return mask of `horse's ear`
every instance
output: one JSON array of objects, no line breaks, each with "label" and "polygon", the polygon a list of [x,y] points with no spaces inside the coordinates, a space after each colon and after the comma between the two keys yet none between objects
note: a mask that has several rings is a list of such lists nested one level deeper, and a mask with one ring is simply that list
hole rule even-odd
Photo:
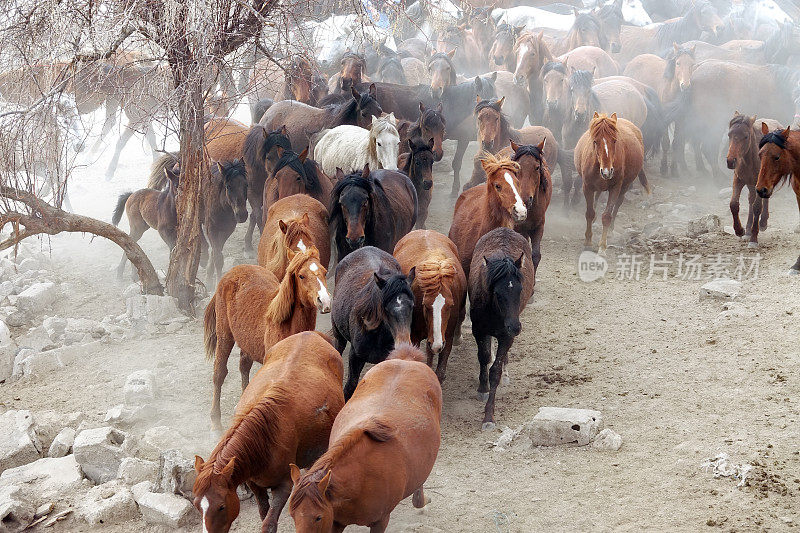
[{"label": "horse's ear", "polygon": [[544,137],[541,142],[537,145],[537,147],[539,150],[539,151],[543,153],[544,148],[546,144],[546,137]]},{"label": "horse's ear", "polygon": [[503,104],[504,104],[505,96],[503,96],[496,102],[498,107],[501,108],[502,108]]},{"label": "horse's ear", "polygon": [[428,144],[429,149],[431,149],[432,150],[435,144],[435,140],[432,136],[429,141]]},{"label": "horse's ear", "polygon": [[223,168],[220,162],[215,162],[216,168],[220,175],[224,175]]},{"label": "horse's ear", "polygon": [[393,111],[388,116],[389,122],[395,126],[397,121]]},{"label": "horse's ear", "polygon": [[761,131],[763,135],[765,135],[769,133],[769,128],[766,123],[762,121],[761,126]]},{"label": "horse's ear", "polygon": [[195,455],[195,458],[194,467],[197,473],[201,473],[200,472],[204,463],[204,461],[199,455]]},{"label": "horse's ear", "polygon": [[305,162],[308,155],[308,146],[299,154],[298,159],[299,159],[301,163],[304,163]]},{"label": "horse's ear", "polygon": [[447,53],[448,58],[452,60],[455,54],[456,50],[457,49],[454,49]]},{"label": "horse's ear", "polygon": [[303,216],[301,218],[301,223],[306,224],[307,224],[310,222],[310,218],[308,212],[304,212]]},{"label": "horse's ear", "polygon": [[437,113],[441,114],[443,111],[443,106],[442,102],[440,102],[437,104],[436,111]]},{"label": "horse's ear", "polygon": [[340,167],[336,167],[335,177],[337,181],[337,182],[342,180],[345,176],[343,171]]},{"label": "horse's ear", "polygon": [[476,95],[476,103],[480,103],[481,102],[481,98],[480,95]]},{"label": "horse's ear", "polygon": [[510,142],[512,150],[515,152],[519,149],[519,145],[512,140]]},{"label": "horse's ear", "polygon": [[492,81],[496,81],[498,76],[498,72],[496,71],[495,70],[491,76],[491,79]]},{"label": "horse's ear", "polygon": [[407,132],[410,127],[411,123],[406,121],[402,121],[399,126],[397,126],[398,133],[401,138],[405,138],[407,134]]},{"label": "horse's ear", "polygon": [[482,81],[480,77],[481,76],[476,76],[474,82],[475,87],[478,92],[480,92],[482,89]]},{"label": "horse's ear", "polygon": [[675,52],[678,52],[680,48],[678,44],[677,43],[673,41],[673,48]]},{"label": "horse's ear", "polygon": [[[398,168],[402,169],[405,168],[411,155],[409,152],[405,152],[398,155]],[[409,144],[410,144],[410,139],[408,140]]]},{"label": "horse's ear", "polygon": [[544,30],[542,30],[537,37],[537,40],[542,41],[543,41],[544,35]]},{"label": "horse's ear", "polygon": [[372,98],[377,99],[377,89],[375,83],[371,83],[369,87],[369,94]]},{"label": "horse's ear", "polygon": [[420,101],[419,103],[419,107],[420,113],[424,113],[425,109],[424,103]]},{"label": "horse's ear", "polygon": [[409,271],[408,275],[406,277],[409,284],[410,285],[412,285],[415,279],[416,275],[416,266],[413,266]]},{"label": "horse's ear", "polygon": [[521,269],[523,267],[524,263],[524,251],[520,256],[514,263],[514,264],[517,269]]},{"label": "horse's ear", "polygon": [[782,132],[782,136],[785,138],[788,138],[788,134],[789,136],[791,126],[789,126]]},{"label": "horse's ear", "polygon": [[288,130],[285,124],[281,126],[280,130],[280,134],[287,136],[288,136]]},{"label": "horse's ear", "polygon": [[696,50],[697,45],[693,45],[690,50],[691,55],[694,59]]},{"label": "horse's ear", "polygon": [[351,86],[350,88],[352,96],[355,100],[359,100],[361,96],[355,88],[356,87]]},{"label": "horse's ear", "polygon": [[366,163],[362,171],[362,178],[368,178],[370,174],[370,170],[369,163]]},{"label": "horse's ear", "polygon": [[374,125],[375,123],[378,119],[379,118],[374,115],[372,115],[371,120],[371,124],[373,124]]},{"label": "horse's ear", "polygon": [[386,285],[386,280],[381,277],[377,272],[374,272],[374,280],[378,288],[381,289]]},{"label": "horse's ear", "polygon": [[296,485],[300,479],[301,477],[301,472],[299,468],[294,463],[290,463],[290,474],[293,484]]},{"label": "horse's ear", "polygon": [[281,232],[285,234],[287,231],[288,227],[286,223],[282,220],[279,220],[279,228]]},{"label": "horse's ear", "polygon": [[483,256],[483,261],[485,266],[488,266],[488,258],[485,256]]},{"label": "horse's ear", "polygon": [[293,250],[289,249],[286,250],[288,260],[291,262],[292,260],[297,254],[298,253]]},{"label": "horse's ear", "polygon": [[231,479],[235,468],[235,462],[236,458],[232,457],[225,467],[224,467],[220,473],[225,479]]},{"label": "horse's ear", "polygon": [[610,117],[613,122],[616,123],[618,119],[617,116],[616,112],[615,112],[613,113],[612,113],[611,117]]},{"label": "horse's ear", "polygon": [[734,116],[739,116],[740,114],[738,110],[735,110],[734,112]]},{"label": "horse's ear", "polygon": [[597,111],[595,111],[593,117],[595,119],[599,118],[599,115]]},{"label": "horse's ear", "polygon": [[328,470],[324,477],[317,483],[318,491],[319,489],[320,494],[324,495],[328,489],[331,479],[332,474],[332,470]]},{"label": "horse's ear", "polygon": [[276,147],[276,151],[279,159],[280,158],[284,155],[285,150],[283,147],[279,146]]}]

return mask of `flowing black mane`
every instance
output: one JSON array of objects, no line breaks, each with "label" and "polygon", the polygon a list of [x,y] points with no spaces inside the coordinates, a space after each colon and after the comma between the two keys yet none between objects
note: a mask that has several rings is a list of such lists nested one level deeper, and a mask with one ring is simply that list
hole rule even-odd
[{"label": "flowing black mane", "polygon": [[777,145],[780,149],[786,149],[786,143],[787,139],[782,135],[782,132],[778,131],[773,131],[764,135],[759,142],[759,149],[761,149],[765,144],[770,143]]},{"label": "flowing black mane", "polygon": [[351,95],[347,95],[347,101],[338,105],[334,109],[334,116],[335,124],[345,124],[356,121],[358,110],[365,109],[373,102],[379,107],[377,101],[371,97],[368,91],[359,94],[359,98],[357,99]]},{"label": "flowing black mane", "polygon": [[493,289],[496,284],[511,277],[522,283],[522,273],[516,266],[511,258],[507,257],[499,258],[487,259],[486,265],[487,269],[487,274],[488,286]]},{"label": "flowing black mane", "polygon": [[600,41],[600,48],[605,50],[608,49],[608,40],[603,29],[599,18],[595,15],[591,13],[580,13],[577,16],[566,38],[568,39],[576,33],[585,31],[594,32],[598,34]]},{"label": "flowing black mane", "polygon": [[714,8],[705,0],[698,0],[692,4],[690,8],[682,17],[675,21],[663,23],[657,30],[654,37],[658,50],[663,50],[671,46],[673,42],[682,43],[699,38],[703,29],[697,23],[697,19],[706,8]]}]

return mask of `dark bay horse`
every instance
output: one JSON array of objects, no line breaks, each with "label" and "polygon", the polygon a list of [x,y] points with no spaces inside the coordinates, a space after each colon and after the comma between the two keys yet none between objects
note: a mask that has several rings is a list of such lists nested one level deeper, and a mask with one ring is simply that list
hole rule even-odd
[{"label": "dark bay horse", "polygon": [[441,383],[445,380],[447,362],[453,345],[461,342],[461,328],[466,312],[466,299],[467,281],[459,260],[455,244],[443,234],[428,230],[414,230],[398,242],[393,254],[400,264],[403,272],[407,274],[414,268],[415,276],[412,286],[415,302],[411,328],[411,340],[414,345],[419,346],[422,341],[426,339],[427,364],[433,368],[433,357],[438,355],[436,374]]},{"label": "dark bay horse", "polygon": [[351,81],[352,85],[357,85],[361,83],[370,81],[367,77],[367,63],[364,55],[347,50],[340,60],[340,70],[330,78],[328,84],[329,92],[333,94],[342,90],[342,86],[340,82],[346,79]]},{"label": "dark bay horse", "polygon": [[434,141],[432,137],[427,143],[419,137],[412,137],[405,142],[410,151],[400,154],[398,161],[398,168],[409,177],[416,191],[418,203],[418,211],[415,228],[424,228],[432,195],[432,191],[434,186],[432,169],[435,159],[434,150]]},{"label": "dark bay horse", "polygon": [[[762,126],[763,137],[759,143],[759,150],[760,166],[756,188],[758,195],[764,199],[770,198],[774,191],[776,186],[789,180],[800,210],[800,132],[791,130],[791,126],[782,131],[774,131],[770,132]],[[800,275],[800,255],[789,271],[789,275]]]},{"label": "dark bay horse", "polygon": [[564,37],[555,40],[551,47],[552,50],[555,55],[560,55],[581,46],[594,46],[610,52],[609,40],[606,35],[600,19],[594,12],[579,13],[576,8],[574,12],[575,16],[573,25]]},{"label": "dark bay horse", "polygon": [[347,401],[353,394],[364,366],[368,362],[375,364],[383,360],[398,343],[410,343],[410,329],[414,304],[414,298],[411,286],[415,276],[413,268],[406,276],[395,258],[388,253],[372,246],[366,246],[353,252],[339,262],[336,269],[332,314],[333,335],[337,349],[342,355],[348,342],[351,346],[349,357],[348,375],[344,388],[344,396]]},{"label": "dark bay horse", "polygon": [[297,194],[306,194],[319,201],[324,205],[328,204],[333,185],[330,179],[315,161],[307,157],[307,149],[298,154],[291,150],[277,149],[279,158],[275,163],[264,190],[264,210],[265,214],[274,203],[282,198]]},{"label": "dark bay horse", "polygon": [[317,311],[330,312],[331,300],[326,287],[326,269],[321,264],[318,251],[312,247],[298,253],[288,252],[290,261],[282,281],[260,265],[238,265],[229,270],[220,281],[204,315],[204,342],[207,359],[214,361],[212,406],[211,413],[212,427],[221,430],[220,401],[221,388],[227,373],[227,361],[235,344],[240,348],[240,370],[243,390],[247,387],[253,362],[264,363],[265,353],[280,340],[302,331],[312,331],[316,326]]},{"label": "dark bay horse", "polygon": [[[508,228],[497,228],[483,236],[476,244],[470,272],[468,285],[472,331],[478,346],[478,358],[480,369],[478,398],[486,402],[482,430],[493,430],[495,426],[495,401],[497,388],[508,360],[508,352],[522,328],[519,317],[534,293],[535,271],[528,242],[524,237]],[[494,362],[490,369],[492,336],[497,339],[497,349]]]},{"label": "dark bay horse", "polygon": [[409,151],[409,144],[402,142],[408,139],[412,139],[416,142],[421,141],[426,141],[433,139],[434,143],[432,149],[435,156],[435,161],[440,161],[443,156],[443,149],[442,144],[446,134],[446,121],[443,115],[443,107],[441,101],[434,107],[425,107],[424,103],[420,101],[419,106],[420,115],[416,122],[411,123],[405,122],[398,123],[398,129],[401,139],[400,153]]},{"label": "dark bay horse", "polygon": [[[310,467],[327,447],[332,425],[344,404],[341,386],[343,367],[340,356],[322,333],[302,331],[275,344],[266,354],[263,366],[242,394],[232,423],[206,461],[195,456],[196,479],[193,486],[194,505],[202,516],[203,531],[216,533],[228,530],[239,513],[240,505],[236,487],[245,483],[256,496],[263,531],[277,532],[278,520],[291,492],[292,484],[289,464]],[[270,503],[269,490],[273,495]]]},{"label": "dark bay horse", "polygon": [[367,525],[373,533],[385,532],[391,513],[401,500],[411,495],[413,507],[422,508],[427,504],[423,485],[433,468],[440,446],[442,397],[441,387],[432,371],[417,359],[423,355],[412,346],[401,346],[394,350],[387,359],[368,371],[351,398],[340,412],[332,428],[328,451],[303,475],[296,465],[290,465],[294,487],[288,507],[298,533],[343,531],[350,524]]},{"label": "dark bay horse", "polygon": [[387,170],[370,171],[368,164],[362,172],[345,175],[337,170],[337,181],[331,193],[329,208],[330,233],[335,246],[337,260],[340,261],[350,253],[364,246],[374,246],[384,251],[391,253],[399,239],[414,228],[418,212],[418,203],[415,188],[409,177],[402,172]]}]

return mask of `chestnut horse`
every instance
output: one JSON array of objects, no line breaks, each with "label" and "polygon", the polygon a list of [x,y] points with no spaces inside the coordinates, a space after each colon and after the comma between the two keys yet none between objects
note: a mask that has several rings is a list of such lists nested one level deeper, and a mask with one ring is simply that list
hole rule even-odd
[{"label": "chestnut horse", "polygon": [[[760,166],[756,188],[758,195],[764,199],[770,198],[776,186],[789,179],[800,210],[800,132],[790,130],[791,126],[782,131],[769,132],[766,125],[762,125],[763,137],[759,143],[759,150]],[[800,255],[789,271],[789,275],[800,275]]]},{"label": "chestnut horse", "polygon": [[329,92],[332,94],[339,92],[342,88],[341,82],[346,79],[353,85],[370,81],[367,75],[367,68],[365,56],[348,50],[342,57],[340,64],[340,71],[329,78],[328,85]]},{"label": "chestnut horse", "polygon": [[391,350],[399,343],[410,343],[410,328],[414,303],[412,288],[416,271],[412,268],[408,275],[404,275],[397,260],[387,252],[371,246],[366,246],[355,251],[340,261],[335,272],[335,289],[331,318],[336,348],[342,355],[349,341],[350,347],[348,374],[344,389],[345,400],[349,399],[355,389],[364,366],[368,362],[375,364],[383,361]]},{"label": "chestnut horse", "polygon": [[288,251],[296,253],[311,247],[316,247],[319,252],[321,265],[327,268],[330,260],[330,239],[328,233],[327,210],[319,201],[305,194],[295,194],[282,199],[274,203],[268,211],[267,218],[258,247],[258,264],[273,273],[279,279],[283,279],[289,262]]},{"label": "chestnut horse", "polygon": [[227,373],[227,361],[235,343],[240,347],[240,368],[243,390],[248,386],[250,370],[254,361],[263,363],[266,351],[279,341],[297,332],[313,330],[316,326],[317,310],[324,313],[330,312],[331,300],[326,287],[326,269],[321,264],[319,252],[313,247],[296,254],[289,249],[289,264],[282,280],[261,266],[251,265],[236,265],[224,275],[206,309],[204,319],[204,341],[207,358],[214,360],[213,391],[211,418],[214,429],[221,429],[220,416],[220,400],[221,388]]},{"label": "chestnut horse", "polygon": [[583,190],[586,203],[586,227],[584,247],[589,248],[592,244],[592,227],[595,217],[595,204],[601,192],[608,191],[607,205],[602,217],[603,230],[599,245],[598,254],[605,254],[609,229],[613,229],[614,220],[628,190],[633,182],[638,176],[642,185],[649,194],[650,188],[643,169],[644,155],[644,146],[640,130],[630,121],[617,117],[616,113],[609,116],[595,112],[588,131],[582,135],[574,151],[575,166],[583,180]]},{"label": "chestnut horse", "polygon": [[[245,482],[256,496],[263,532],[277,532],[278,519],[292,489],[289,464],[310,467],[326,449],[332,426],[344,403],[341,387],[343,368],[341,358],[324,334],[316,332],[300,332],[277,343],[266,353],[264,364],[244,392],[237,405],[233,421],[205,462],[199,455],[195,457],[196,479],[193,486],[194,505],[201,514],[203,531],[211,533],[227,532],[239,513],[240,505],[236,488]],[[271,506],[268,490],[272,492]]]},{"label": "chestnut horse", "polygon": [[[768,206],[769,200],[760,198],[756,193],[756,184],[760,163],[758,156],[759,143],[764,134],[770,131],[784,128],[776,120],[762,119],[759,126],[755,125],[756,116],[741,115],[736,111],[730,122],[728,134],[729,146],[726,160],[728,168],[733,170],[733,182],[730,209],[732,214],[734,231],[738,237],[749,237],[749,247],[756,248],[759,230],[766,230],[769,215]],[[739,200],[742,190],[745,186],[749,189],[747,226],[743,228],[739,218]]]},{"label": "chestnut horse", "polygon": [[519,164],[507,157],[484,154],[481,164],[488,177],[485,185],[477,186],[462,193],[456,202],[453,219],[448,237],[455,243],[463,271],[468,278],[475,245],[478,240],[489,231],[498,227],[513,228],[514,224],[527,218],[527,210],[520,194],[520,185],[517,175],[520,169]]},{"label": "chestnut horse", "polygon": [[415,301],[411,327],[411,342],[418,347],[422,341],[427,338],[427,364],[432,367],[434,355],[438,355],[436,374],[440,382],[445,380],[447,362],[453,345],[461,342],[461,328],[466,312],[466,289],[467,281],[459,260],[455,244],[443,234],[428,230],[415,230],[399,241],[393,254],[406,274],[415,268],[415,275],[412,287]]},{"label": "chestnut horse", "polygon": [[401,500],[411,495],[413,507],[422,508],[427,504],[422,486],[431,472],[438,454],[441,438],[442,391],[434,372],[417,359],[423,355],[412,346],[401,346],[393,351],[386,360],[368,371],[351,398],[339,413],[332,428],[328,450],[302,475],[298,466],[290,465],[294,487],[289,503],[289,510],[298,533],[325,532],[341,532],[350,524],[369,526],[372,533],[383,533],[387,528],[391,513]]},{"label": "chestnut horse", "polygon": [[[515,338],[521,331],[520,315],[534,293],[535,269],[527,239],[510,229],[500,227],[486,234],[476,243],[468,284],[472,329],[478,348],[478,359],[480,367],[478,398],[486,402],[482,430],[491,430],[495,428],[495,403],[496,391],[508,360],[508,352]],[[490,370],[492,336],[497,339],[497,351]]]},{"label": "chestnut horse", "polygon": [[516,57],[516,61],[513,72],[516,83],[527,85],[529,96],[529,120],[531,124],[540,124],[544,116],[544,110],[542,105],[543,95],[543,83],[540,75],[544,66],[554,58],[543,36],[543,31],[537,35],[525,31],[514,44],[513,52]]},{"label": "chestnut horse", "polygon": [[274,203],[283,198],[297,194],[307,194],[325,205],[328,203],[333,185],[330,179],[313,159],[307,158],[307,149],[300,154],[278,147],[277,152],[279,158],[275,163],[264,190],[264,203],[265,213]]}]

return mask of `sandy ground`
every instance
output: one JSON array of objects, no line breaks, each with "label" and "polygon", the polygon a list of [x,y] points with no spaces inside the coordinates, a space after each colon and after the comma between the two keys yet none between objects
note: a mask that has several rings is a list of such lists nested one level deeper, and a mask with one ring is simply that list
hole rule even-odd
[{"label": "sandy ground", "polygon": [[[775,194],[769,228],[761,237],[759,278],[745,281],[736,307],[726,313],[721,300],[699,300],[700,281],[669,278],[636,281],[616,280],[612,271],[602,280],[586,284],[577,277],[576,260],[582,249],[583,211],[564,212],[558,189],[548,216],[534,298],[523,314],[523,330],[511,349],[510,384],[501,388],[497,404],[498,432],[481,432],[482,405],[474,398],[477,381],[476,347],[467,323],[463,344],[453,350],[445,383],[442,446],[426,489],[433,502],[420,512],[406,500],[393,512],[389,532],[669,531],[786,531],[800,523],[800,377],[797,321],[800,314],[800,279],[784,275],[800,250],[797,209],[787,188]],[[99,424],[108,408],[121,402],[124,380],[131,371],[144,368],[155,370],[161,392],[159,415],[150,425],[167,425],[182,435],[184,452],[206,456],[215,443],[209,423],[211,365],[204,360],[200,321],[194,321],[176,333],[141,337],[94,347],[82,361],[43,379],[0,385],[0,400],[6,408],[84,412],[89,420]],[[77,235],[52,237],[52,256],[63,281],[73,288],[51,314],[99,319],[125,312],[121,292],[128,283],[118,282],[113,271],[121,253],[112,243]],[[521,439],[504,452],[491,445],[505,425],[514,428],[532,419],[541,405],[600,409],[607,425],[625,439],[619,452],[600,452],[587,447],[531,448]],[[679,179],[663,179],[650,170],[654,193],[647,199],[637,187],[620,210],[618,231],[652,222],[674,223],[680,236],[685,233],[685,218],[714,212],[730,227],[727,199],[719,198],[720,185],[690,174]],[[138,141],[130,142],[114,182],[101,180],[111,150],[79,171],[71,191],[76,211],[109,220],[116,193],[144,185],[149,154]],[[678,252],[753,256],[742,241],[723,233],[692,241],[680,238],[653,247],[677,259]],[[445,162],[438,164],[429,228],[447,232],[452,215],[449,160],[454,147],[447,143]],[[754,464],[747,485],[738,489],[735,479],[717,478],[699,468],[703,461],[725,451],[733,462]],[[230,417],[240,392],[235,351],[222,395],[222,417]],[[167,248],[151,230],[141,241],[158,270],[167,268]],[[232,531],[258,531],[258,512],[252,500],[244,503]],[[250,260],[243,256],[241,225],[226,247],[226,267]],[[162,531],[139,521],[104,529],[128,532]],[[53,528],[58,531],[86,531],[87,525],[72,518]],[[288,513],[283,514],[279,531],[294,531]],[[611,248],[608,258],[613,272],[620,250]],[[331,322],[323,315],[317,326],[325,331]]]}]

